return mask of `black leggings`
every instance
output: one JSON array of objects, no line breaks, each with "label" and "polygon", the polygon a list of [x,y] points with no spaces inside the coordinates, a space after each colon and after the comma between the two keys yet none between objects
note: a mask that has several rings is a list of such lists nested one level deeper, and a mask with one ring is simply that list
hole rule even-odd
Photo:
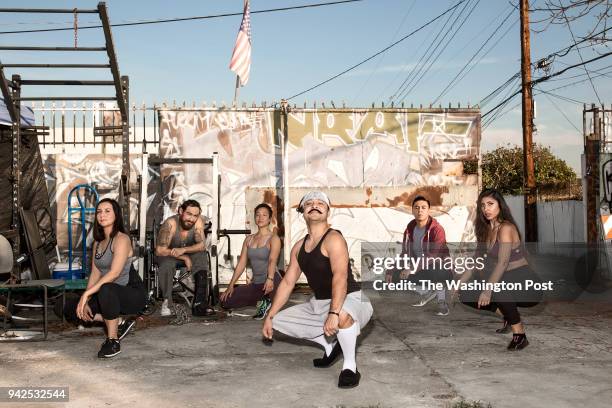
[{"label": "black leggings", "polygon": [[[112,320],[117,318],[121,315],[130,315],[139,313],[144,309],[146,298],[146,291],[143,286],[124,286],[113,283],[105,283],[100,288],[98,292],[91,296],[88,303],[93,315],[100,314],[106,320]],[[64,313],[67,321],[77,322],[76,309],[80,298],[67,298]]]},{"label": "black leggings", "polygon": [[540,303],[542,296],[542,292],[534,289],[525,290],[525,280],[529,279],[538,282],[542,282],[528,266],[524,266],[504,273],[502,280],[508,283],[521,283],[524,289],[520,291],[508,291],[492,292],[491,301],[487,306],[478,307],[478,301],[481,291],[461,291],[460,296],[461,302],[466,305],[477,309],[495,312],[499,308],[505,320],[511,325],[517,324],[522,321],[517,307],[533,307]]}]

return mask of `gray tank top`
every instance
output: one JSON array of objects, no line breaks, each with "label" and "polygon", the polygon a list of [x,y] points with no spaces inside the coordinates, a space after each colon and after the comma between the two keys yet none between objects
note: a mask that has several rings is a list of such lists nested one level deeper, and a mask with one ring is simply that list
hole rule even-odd
[{"label": "gray tank top", "polygon": [[[102,276],[106,275],[111,269],[113,254],[112,247],[114,236],[102,253],[99,253],[99,242],[94,255],[94,263],[100,272]],[[127,285],[129,281],[130,268],[132,263],[133,257],[128,257],[124,266],[119,276],[113,283],[123,286]]]},{"label": "gray tank top", "polygon": [[[270,253],[270,248],[267,247],[267,245],[272,236],[271,234],[264,246],[256,248],[252,248],[247,246],[247,255],[252,269],[253,277],[253,284],[262,284],[266,282],[267,276],[267,272]],[[253,239],[251,236],[251,240]]]},{"label": "gray tank top", "polygon": [[174,219],[176,227],[175,233],[170,243],[169,248],[180,248],[195,245],[194,230],[193,226],[188,232],[187,237],[183,240],[180,234],[182,230],[179,217],[177,214],[170,218]]}]

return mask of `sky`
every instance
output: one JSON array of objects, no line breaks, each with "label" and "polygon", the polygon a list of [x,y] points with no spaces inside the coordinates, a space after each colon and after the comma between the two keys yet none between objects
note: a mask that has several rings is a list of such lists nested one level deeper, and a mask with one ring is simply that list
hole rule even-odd
[{"label": "sky", "polygon": [[[435,105],[472,106],[480,103],[483,115],[519,87],[518,80],[495,99],[488,101],[482,99],[520,70],[519,10],[515,7],[517,0],[466,0],[456,9],[375,58],[332,81],[289,101],[300,106],[334,102],[339,107],[343,102],[349,107],[388,106],[390,102],[429,106],[466,64],[470,70]],[[299,93],[347,69],[402,38],[456,4],[459,0],[364,0],[359,2],[251,15],[252,41],[252,65],[248,84],[240,89],[239,101],[272,103]],[[241,16],[112,28],[121,75],[130,76],[130,101],[139,104],[224,102],[230,103],[234,96],[235,75],[228,67]],[[594,84],[586,81],[552,91],[556,96],[535,92],[536,112],[534,141],[548,146],[580,174],[580,155],[582,151],[582,104],[599,103],[593,86],[604,104],[610,107],[612,90],[612,60],[611,56],[587,65]],[[106,0],[111,23],[117,23],[242,12],[242,0],[204,1]],[[572,35],[578,40],[596,24],[594,13],[567,25],[531,24],[531,59],[535,61],[573,44]],[[482,130],[482,151],[488,151],[499,145],[522,144],[520,94],[509,103],[501,116]],[[0,13],[0,32],[44,28],[72,27],[74,22],[72,14],[30,14]],[[0,51],[1,63],[33,62],[69,62],[106,63],[105,53],[44,53]],[[74,46],[74,31],[46,33],[0,34],[0,45]],[[20,73],[23,79],[112,79],[108,70],[36,70],[5,70],[8,77],[13,73]],[[580,55],[574,50],[553,60],[550,73],[610,51],[609,45],[585,43]],[[94,9],[97,1],[52,1],[3,0],[2,7]],[[326,2],[321,0],[251,0],[251,11]],[[549,90],[587,78],[583,68],[575,68],[543,84],[538,89]],[[103,46],[102,30],[77,31],[79,46]],[[432,58],[428,70],[414,71],[429,47]],[[95,14],[79,14],[78,24],[100,23]],[[60,94],[59,90],[42,88],[34,92],[29,89],[24,95]],[[101,90],[82,89],[64,94],[100,94]],[[547,17],[543,12],[532,12],[532,22]],[[531,0],[531,8],[544,7],[544,0]],[[533,78],[544,76],[543,70],[534,70]],[[469,60],[484,43],[484,48],[473,60]],[[437,34],[441,44],[430,47]],[[408,78],[409,87],[399,87]]]}]

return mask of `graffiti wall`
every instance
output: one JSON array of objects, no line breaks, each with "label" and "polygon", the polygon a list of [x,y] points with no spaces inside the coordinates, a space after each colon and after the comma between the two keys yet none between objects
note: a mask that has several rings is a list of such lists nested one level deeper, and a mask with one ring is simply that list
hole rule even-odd
[{"label": "graffiti wall", "polygon": [[[209,158],[214,151],[219,153],[221,184],[221,213],[220,228],[235,229],[251,228],[252,207],[263,201],[270,203],[275,210],[274,224],[280,235],[284,235],[282,191],[284,185],[290,188],[289,208],[295,208],[302,194],[309,189],[327,189],[333,203],[331,224],[345,232],[357,270],[360,264],[359,242],[373,240],[398,241],[409,219],[411,199],[418,193],[426,195],[432,202],[436,216],[445,228],[450,240],[473,240],[472,218],[478,190],[478,176],[463,174],[462,160],[478,159],[480,142],[480,113],[476,110],[385,110],[339,111],[295,110],[287,116],[287,139],[288,174],[284,174],[281,147],[283,120],[279,110],[265,109],[230,111],[212,109],[207,110],[163,110],[159,112],[160,157]],[[179,203],[187,197],[199,197],[206,208],[210,210],[212,191],[210,172],[205,165],[182,165],[162,166],[160,172],[162,180],[171,176],[175,187],[168,194],[164,216],[171,214]],[[229,280],[243,237],[232,238],[231,253],[235,256],[222,262],[221,281]],[[292,244],[304,235],[305,227],[303,220],[290,210],[288,237]],[[227,242],[221,240],[220,253],[227,253]]]},{"label": "graffiti wall", "polygon": [[[81,155],[73,154],[63,154],[43,155],[44,168],[51,205],[51,210],[55,217],[56,234],[59,248],[62,252],[66,252],[68,248],[68,214],[69,208],[80,208],[76,191],[68,202],[69,194],[73,188],[81,184],[87,184],[95,188],[99,195],[100,199],[106,197],[117,198],[119,191],[119,182],[121,178],[121,156],[116,154],[106,154],[86,153]],[[72,212],[72,228],[73,246],[80,252],[82,225],[79,212]],[[131,190],[137,193],[137,177],[141,169],[140,157],[131,157]],[[130,212],[131,228],[137,228],[137,217],[138,195],[133,195],[130,199]],[[85,207],[93,207],[95,203],[95,198],[81,189],[79,194]],[[88,243],[92,243],[91,228],[94,214],[86,215],[86,221],[85,225],[88,231]]]}]

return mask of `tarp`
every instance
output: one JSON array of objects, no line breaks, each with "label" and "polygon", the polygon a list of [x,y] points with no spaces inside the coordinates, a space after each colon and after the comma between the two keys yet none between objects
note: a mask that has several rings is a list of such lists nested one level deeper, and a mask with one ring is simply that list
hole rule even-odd
[{"label": "tarp", "polygon": [[[32,210],[36,216],[38,222],[42,240],[45,245],[55,241],[54,222],[51,215],[48,191],[37,136],[30,135],[21,137],[20,159],[22,172],[21,177],[21,206],[25,209]],[[12,143],[10,131],[0,128],[0,231],[11,229],[12,215]]]},{"label": "tarp", "polygon": [[[34,125],[35,121],[34,114],[33,110],[29,107],[25,106],[22,103],[21,108],[21,122],[22,126],[25,125],[30,126]],[[5,125],[10,126],[12,123],[11,118],[3,98],[0,96],[0,125]]]}]

